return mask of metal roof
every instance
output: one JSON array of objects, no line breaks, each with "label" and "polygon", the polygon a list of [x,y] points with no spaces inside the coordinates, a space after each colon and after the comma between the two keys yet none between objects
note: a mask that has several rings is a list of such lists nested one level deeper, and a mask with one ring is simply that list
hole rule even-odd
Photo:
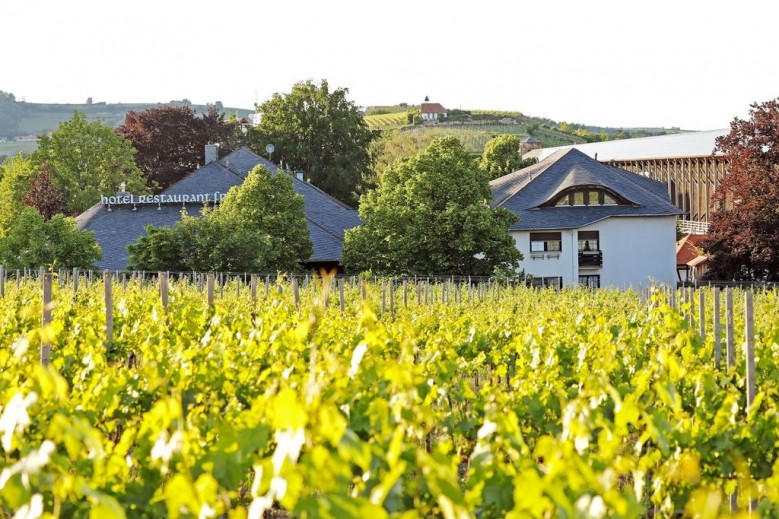
[{"label": "metal roof", "polygon": [[534,157],[543,160],[559,150],[574,148],[593,158],[597,155],[598,161],[613,161],[670,158],[683,157],[702,157],[714,155],[715,139],[720,136],[728,134],[730,129],[719,129],[710,131],[690,132],[659,136],[619,140],[550,148],[544,148],[530,151],[525,157]]}]

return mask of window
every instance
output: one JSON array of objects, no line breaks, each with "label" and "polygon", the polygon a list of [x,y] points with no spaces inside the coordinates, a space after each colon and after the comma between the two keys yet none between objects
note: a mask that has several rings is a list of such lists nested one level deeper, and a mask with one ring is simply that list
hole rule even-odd
[{"label": "window", "polygon": [[578,244],[578,251],[596,251],[600,250],[599,241],[599,231],[579,231],[577,236]]},{"label": "window", "polygon": [[562,289],[562,277],[534,277],[532,281],[532,286],[538,288],[550,287],[558,289]]},{"label": "window", "polygon": [[542,207],[548,207],[555,206],[559,207],[568,206],[591,206],[614,205],[631,205],[630,202],[609,191],[600,187],[578,187],[580,188],[570,189],[561,194],[556,198],[542,205]]},{"label": "window", "polygon": [[561,252],[561,232],[549,232],[547,233],[530,233],[530,252]]},{"label": "window", "polygon": [[588,288],[593,289],[600,288],[600,275],[579,275],[579,284]]}]

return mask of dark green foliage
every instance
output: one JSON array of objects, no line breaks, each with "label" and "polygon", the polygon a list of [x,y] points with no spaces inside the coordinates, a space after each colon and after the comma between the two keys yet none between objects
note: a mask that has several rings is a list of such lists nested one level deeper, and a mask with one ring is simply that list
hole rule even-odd
[{"label": "dark green foliage", "polygon": [[360,227],[347,231],[344,249],[344,265],[356,271],[370,270],[382,274],[425,274],[490,275],[499,266],[516,270],[521,256],[508,232],[509,227],[516,221],[516,216],[504,208],[490,209],[491,194],[487,178],[457,139],[449,137],[435,141],[424,151],[409,159],[400,160],[386,170],[377,189],[361,197],[360,215],[365,223]]},{"label": "dark green foliage", "polygon": [[100,201],[100,195],[113,195],[119,190],[122,183],[126,183],[126,190],[138,194],[146,193],[145,182],[134,160],[135,151],[129,141],[116,134],[112,128],[100,122],[88,122],[84,114],[76,112],[71,120],[60,124],[58,129],[49,136],[41,136],[38,149],[30,158],[36,170],[46,167],[51,174],[52,183],[64,198],[65,210],[67,214],[79,214]]},{"label": "dark green foliage", "polygon": [[102,253],[92,232],[77,230],[74,220],[59,214],[46,221],[43,216],[31,207],[24,207],[13,221],[0,241],[0,263],[9,269],[20,268],[33,268],[41,266],[52,268],[94,268],[94,261],[101,259]]},{"label": "dark green foliage", "polygon": [[310,182],[332,196],[348,204],[354,205],[359,196],[371,185],[366,179],[370,172],[371,162],[367,147],[376,135],[367,127],[358,107],[351,101],[347,100],[348,88],[338,88],[331,91],[325,79],[318,86],[310,80],[294,84],[289,94],[274,94],[272,98],[257,107],[262,116],[260,125],[249,130],[246,140],[255,153],[267,156],[265,149],[268,143],[274,144],[273,160],[295,170],[302,170]]},{"label": "dark green foliage", "polygon": [[220,206],[206,213],[200,218],[186,216],[172,228],[147,228],[148,234],[129,247],[131,269],[142,270],[264,272],[300,270],[300,264],[308,259],[312,252],[302,197],[294,191],[292,177],[282,173],[274,175],[259,165],[249,175],[242,185],[231,189]]}]

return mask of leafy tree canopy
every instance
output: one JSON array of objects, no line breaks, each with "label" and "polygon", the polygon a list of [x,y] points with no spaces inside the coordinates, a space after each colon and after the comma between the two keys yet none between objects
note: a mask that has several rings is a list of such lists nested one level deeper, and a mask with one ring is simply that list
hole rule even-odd
[{"label": "leafy tree canopy", "polygon": [[141,112],[130,111],[126,115],[124,124],[116,129],[117,133],[130,141],[137,151],[136,158],[137,164],[144,173],[150,188],[167,188],[205,163],[205,145],[211,143],[222,143],[222,153],[232,151],[227,144],[233,141],[232,136],[237,130],[237,125],[225,121],[224,114],[218,112],[216,106],[211,106],[208,112],[201,117],[186,104],[182,106],[165,106],[150,108]]},{"label": "leafy tree canopy", "polygon": [[715,192],[712,202],[720,208],[713,214],[710,226],[710,237],[702,244],[713,256],[708,276],[715,279],[779,280],[779,183],[779,98],[759,104],[751,104],[749,120],[734,119],[731,124],[730,133],[717,139],[717,150],[723,152],[728,158],[728,171]]},{"label": "leafy tree canopy", "polygon": [[519,150],[520,146],[519,140],[515,135],[503,134],[495,137],[485,144],[480,163],[480,168],[487,173],[490,180],[496,179],[522,167],[522,158]]},{"label": "leafy tree canopy", "polygon": [[38,149],[32,154],[31,159],[35,169],[47,168],[51,175],[52,185],[63,195],[66,214],[79,214],[101,200],[99,196],[114,194],[119,190],[122,183],[126,183],[126,190],[138,193],[146,193],[146,184],[134,160],[135,151],[129,141],[116,134],[112,128],[100,122],[88,122],[84,114],[76,112],[72,119],[60,124],[57,130],[49,136],[42,136],[39,140]]},{"label": "leafy tree canopy", "polygon": [[318,86],[310,80],[294,84],[289,94],[274,94],[272,98],[257,107],[262,116],[259,126],[250,129],[246,140],[256,153],[267,155],[265,148],[269,142],[275,146],[273,161],[283,161],[285,165],[295,170],[302,170],[313,184],[329,194],[350,205],[354,205],[360,193],[364,192],[370,185],[369,179],[371,163],[368,147],[375,135],[367,127],[358,107],[346,98],[349,89],[339,87],[331,92],[327,80],[322,80]]},{"label": "leafy tree canopy", "polygon": [[211,271],[254,272],[295,271],[311,256],[312,250],[302,197],[294,190],[292,177],[282,173],[273,174],[263,167],[259,166],[252,170],[243,184],[230,190],[220,206],[205,213],[202,218],[186,216],[171,228],[147,228],[148,234],[130,247],[130,268],[140,270]]},{"label": "leafy tree canopy", "polygon": [[34,169],[31,163],[20,154],[5,161],[0,169],[0,237],[5,235],[10,227],[24,207],[24,200],[30,188],[31,180],[34,175]]},{"label": "leafy tree canopy", "polygon": [[491,194],[487,178],[457,139],[449,137],[435,141],[424,151],[409,159],[400,160],[388,168],[380,181],[379,187],[361,198],[360,213],[365,225],[347,231],[344,249],[344,263],[348,268],[359,271],[371,270],[383,274],[423,274],[490,275],[498,267],[517,269],[521,256],[507,230],[518,218],[505,208],[490,209]]},{"label": "leafy tree canopy", "polygon": [[76,229],[74,220],[59,214],[47,221],[38,211],[30,207],[23,207],[0,240],[0,263],[10,269],[33,268],[41,266],[57,268],[94,268],[94,262],[103,256],[93,233]]}]

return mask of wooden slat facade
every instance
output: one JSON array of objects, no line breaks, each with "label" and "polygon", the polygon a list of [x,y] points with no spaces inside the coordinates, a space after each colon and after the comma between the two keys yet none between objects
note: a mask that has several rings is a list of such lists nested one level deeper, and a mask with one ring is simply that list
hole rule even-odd
[{"label": "wooden slat facade", "polygon": [[681,157],[673,158],[608,161],[609,164],[635,173],[647,175],[653,179],[667,184],[670,198],[677,207],[687,213],[683,218],[697,222],[709,222],[712,212],[711,200],[714,192],[727,170],[727,159],[723,156],[706,156],[702,157]]}]

